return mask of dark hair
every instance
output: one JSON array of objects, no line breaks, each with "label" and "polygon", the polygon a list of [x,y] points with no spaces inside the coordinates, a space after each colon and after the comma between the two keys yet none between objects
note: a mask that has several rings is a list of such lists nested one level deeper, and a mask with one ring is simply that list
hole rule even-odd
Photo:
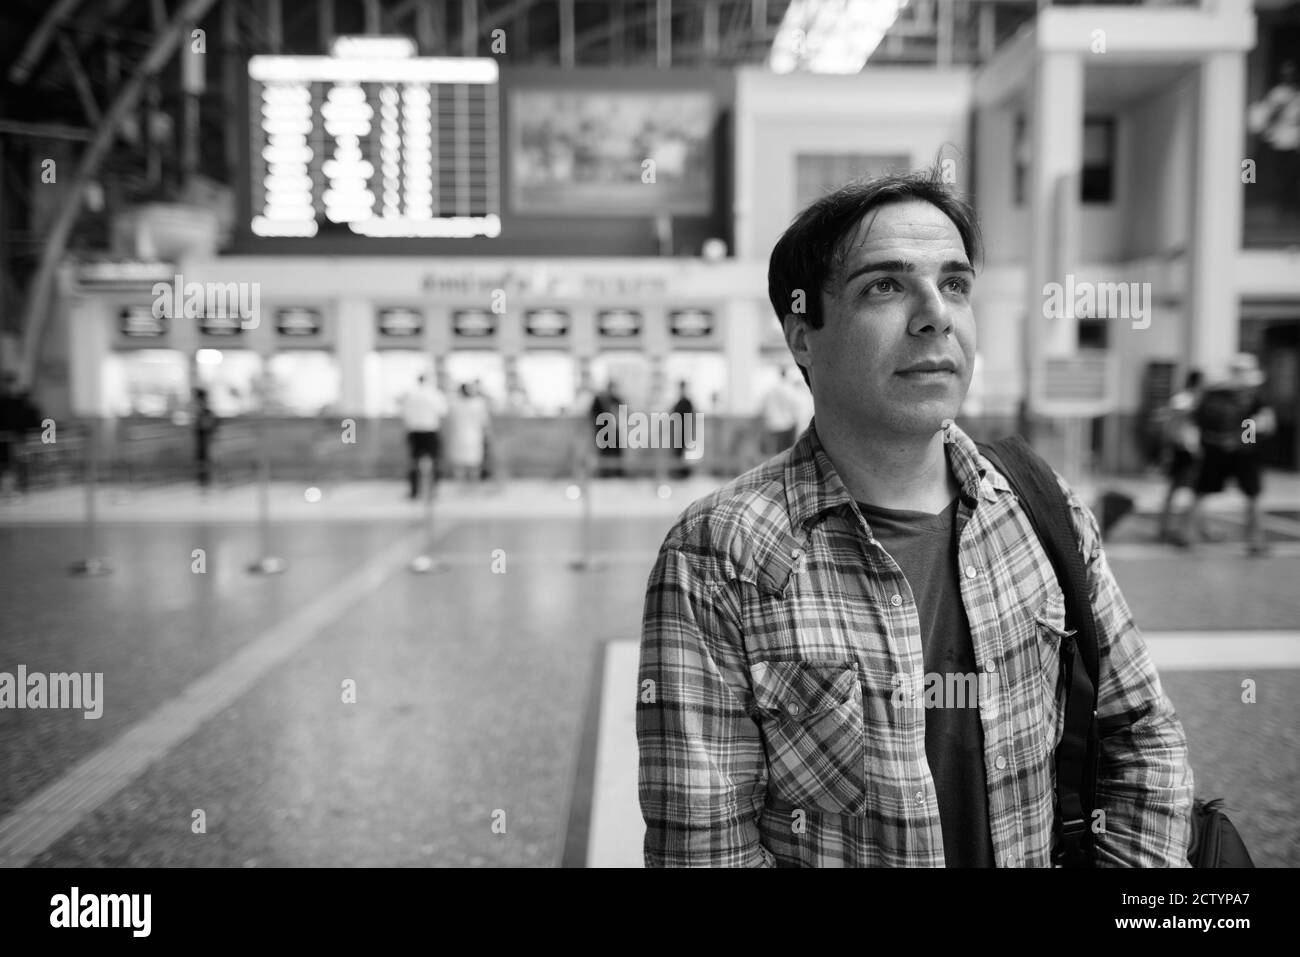
[{"label": "dark hair", "polygon": [[[842,264],[846,253],[845,243],[866,215],[884,206],[915,200],[926,201],[944,213],[955,225],[973,267],[982,253],[979,227],[973,208],[945,182],[939,165],[922,170],[851,182],[816,200],[799,214],[777,242],[769,259],[768,296],[778,320],[783,323],[798,292],[803,292],[804,319],[814,330],[822,327],[821,293]],[[807,371],[800,366],[804,379],[808,380]]]}]

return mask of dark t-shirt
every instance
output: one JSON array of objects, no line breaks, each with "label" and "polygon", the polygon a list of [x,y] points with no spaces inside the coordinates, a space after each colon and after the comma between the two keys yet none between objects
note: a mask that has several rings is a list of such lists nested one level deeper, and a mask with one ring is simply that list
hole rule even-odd
[{"label": "dark t-shirt", "polygon": [[961,596],[958,572],[959,498],[947,508],[938,514],[880,508],[858,503],[871,531],[902,571],[912,591],[919,614],[925,675],[941,675],[942,685],[933,684],[937,707],[925,707],[926,755],[937,792],[946,863],[950,867],[995,867],[989,824],[983,742],[977,691],[967,698],[966,689],[978,689],[977,680],[948,682],[947,676],[976,676],[976,666],[969,625]]}]

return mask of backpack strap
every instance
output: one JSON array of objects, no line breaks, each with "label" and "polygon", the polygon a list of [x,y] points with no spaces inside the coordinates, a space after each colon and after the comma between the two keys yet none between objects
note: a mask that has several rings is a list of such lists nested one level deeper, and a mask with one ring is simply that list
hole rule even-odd
[{"label": "backpack strap", "polygon": [[1061,641],[1060,657],[1062,677],[1067,690],[1063,734],[1055,753],[1056,777],[1056,845],[1052,862],[1065,867],[1092,867],[1091,817],[1095,801],[1098,736],[1096,708],[1099,669],[1098,641],[1086,571],[1067,500],[1051,467],[1017,434],[991,444],[978,443],[979,450],[1008,481],[1020,501],[1049,560],[1064,596],[1067,634]]}]

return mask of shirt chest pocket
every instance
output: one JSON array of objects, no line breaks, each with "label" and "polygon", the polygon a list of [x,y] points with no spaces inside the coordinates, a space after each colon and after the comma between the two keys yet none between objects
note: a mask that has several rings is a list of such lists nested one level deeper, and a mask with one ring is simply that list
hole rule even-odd
[{"label": "shirt chest pocket", "polygon": [[755,709],[762,731],[769,773],[768,790],[774,798],[792,805],[836,813],[861,815],[866,809],[866,751],[862,693],[855,662],[842,660],[798,660],[788,661],[758,661],[750,666]]},{"label": "shirt chest pocket", "polygon": [[1041,724],[1044,734],[1044,747],[1049,754],[1054,751],[1063,734],[1065,696],[1066,690],[1061,675],[1061,655],[1066,642],[1072,642],[1075,631],[1066,628],[1064,597],[1059,588],[1053,588],[1034,615],[1038,661],[1038,694],[1041,710]]}]

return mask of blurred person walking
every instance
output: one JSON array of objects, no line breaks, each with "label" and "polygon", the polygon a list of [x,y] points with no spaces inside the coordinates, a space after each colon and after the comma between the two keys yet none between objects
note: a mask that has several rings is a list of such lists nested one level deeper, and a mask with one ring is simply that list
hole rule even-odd
[{"label": "blurred person walking", "polygon": [[1262,475],[1257,442],[1258,437],[1271,435],[1277,427],[1273,410],[1264,403],[1262,392],[1265,378],[1254,355],[1240,352],[1232,361],[1227,379],[1207,386],[1197,406],[1194,418],[1200,434],[1201,458],[1199,473],[1194,484],[1194,499],[1184,518],[1183,533],[1176,542],[1184,548],[1209,537],[1204,526],[1204,498],[1223,491],[1228,478],[1234,479],[1247,501],[1245,513],[1245,538],[1249,555],[1262,555],[1269,549],[1261,521],[1259,499],[1262,492]]},{"label": "blurred person walking", "polygon": [[680,442],[675,442],[672,450],[675,463],[669,474],[672,479],[687,479],[691,472],[691,467],[686,458],[686,436],[691,435],[697,443],[699,438],[691,418],[695,413],[695,405],[687,395],[688,383],[683,379],[679,384],[679,397],[670,414],[680,423]]},{"label": "blurred person walking", "polygon": [[486,399],[471,384],[465,383],[451,397],[446,419],[446,454],[453,477],[462,481],[478,481],[482,479],[491,421],[491,415]]},{"label": "blurred person walking", "polygon": [[597,456],[595,473],[597,477],[622,477],[624,473],[623,464],[623,446],[626,438],[620,428],[615,430],[614,442],[601,440],[602,431],[608,438],[609,430],[603,425],[602,416],[608,414],[613,416],[616,424],[619,420],[619,410],[624,401],[617,393],[616,384],[610,379],[602,391],[598,392],[593,398],[589,412],[594,430],[594,438],[597,448]]},{"label": "blurred person walking", "polygon": [[1181,489],[1192,489],[1198,472],[1201,454],[1200,433],[1196,421],[1196,411],[1200,401],[1203,376],[1199,369],[1187,372],[1184,388],[1174,393],[1159,414],[1158,419],[1162,461],[1169,483],[1160,518],[1157,539],[1162,542],[1174,541],[1176,537],[1172,526],[1177,492]]},{"label": "blurred person walking", "polygon": [[420,489],[420,461],[426,458],[430,460],[430,486],[426,494],[434,495],[439,475],[440,443],[439,430],[448,410],[447,400],[423,373],[418,379],[417,386],[404,397],[402,409],[404,425],[406,430],[409,455],[408,477],[409,483],[409,497],[412,501],[418,498]]},{"label": "blurred person walking", "polygon": [[788,368],[765,394],[761,406],[761,415],[763,431],[762,449],[765,455],[776,454],[790,447],[797,437],[801,416],[801,408]]},{"label": "blurred person walking", "polygon": [[195,440],[195,456],[197,479],[200,488],[205,490],[210,486],[212,473],[211,458],[211,443],[221,421],[210,406],[208,391],[203,388],[195,388],[194,393],[194,413],[193,420]]},{"label": "blurred person walking", "polygon": [[8,496],[16,490],[25,491],[27,478],[23,473],[19,452],[28,432],[40,426],[41,416],[29,399],[26,392],[15,389],[16,377],[11,373],[5,373],[0,380],[0,493]]}]

